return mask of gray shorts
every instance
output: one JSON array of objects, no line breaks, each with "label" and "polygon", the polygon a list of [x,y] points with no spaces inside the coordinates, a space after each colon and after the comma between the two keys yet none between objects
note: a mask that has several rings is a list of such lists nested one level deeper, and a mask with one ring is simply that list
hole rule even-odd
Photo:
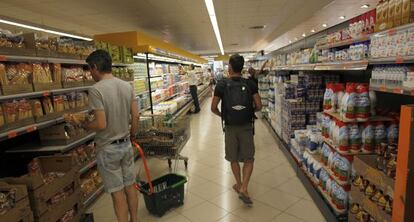
[{"label": "gray shorts", "polygon": [[126,187],[134,184],[136,176],[135,168],[134,163],[134,154],[131,143],[128,139],[128,141],[121,144],[109,144],[98,148],[97,158],[97,162],[98,170],[103,180],[104,186],[106,192],[111,193],[121,190]]},{"label": "gray shorts", "polygon": [[254,144],[253,125],[251,123],[244,125],[231,126],[225,125],[225,159],[231,162],[241,162],[252,161],[254,160],[255,148]]}]

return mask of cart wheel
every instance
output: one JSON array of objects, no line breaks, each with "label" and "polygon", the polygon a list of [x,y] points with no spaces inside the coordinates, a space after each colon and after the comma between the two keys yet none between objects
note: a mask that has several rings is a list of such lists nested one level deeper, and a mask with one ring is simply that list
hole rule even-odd
[{"label": "cart wheel", "polygon": [[189,168],[188,167],[188,161],[186,160],[184,161],[185,169]]},{"label": "cart wheel", "polygon": [[172,167],[172,163],[171,159],[168,159],[168,163],[170,170]]}]

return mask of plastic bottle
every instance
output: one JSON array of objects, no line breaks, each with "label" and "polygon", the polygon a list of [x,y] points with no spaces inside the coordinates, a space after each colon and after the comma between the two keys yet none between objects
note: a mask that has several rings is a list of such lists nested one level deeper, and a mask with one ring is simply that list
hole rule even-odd
[{"label": "plastic bottle", "polygon": [[369,117],[371,112],[370,109],[370,102],[368,90],[368,86],[365,84],[357,84],[356,89],[357,94],[356,98],[355,107],[355,117],[356,117],[358,121],[367,121]]}]

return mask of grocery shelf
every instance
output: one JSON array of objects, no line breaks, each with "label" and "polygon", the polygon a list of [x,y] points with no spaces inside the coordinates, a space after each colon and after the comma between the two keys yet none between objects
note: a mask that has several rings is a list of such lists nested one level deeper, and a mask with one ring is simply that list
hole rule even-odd
[{"label": "grocery shelf", "polygon": [[5,132],[0,133],[0,141],[1,141],[13,138],[18,136],[21,135],[32,132],[36,130],[44,128],[55,125],[59,123],[63,122],[63,117],[60,117],[60,118],[49,120],[43,122],[27,125],[29,126],[26,126],[14,129],[9,130]]},{"label": "grocery shelf", "polygon": [[97,161],[96,159],[92,161],[85,166],[80,169],[79,172],[81,175],[89,171],[89,170],[97,165]]},{"label": "grocery shelf", "polygon": [[150,92],[147,90],[142,92],[136,93],[136,95],[137,97],[143,95],[147,94]]},{"label": "grocery shelf", "polygon": [[370,90],[376,91],[389,93],[396,94],[412,96],[414,96],[414,89],[398,88],[392,88],[385,86],[387,85],[381,86],[377,86],[370,84]]},{"label": "grocery shelf", "polygon": [[302,71],[314,70],[316,64],[299,64],[297,65],[290,65],[278,66],[274,69],[277,70],[304,70]]},{"label": "grocery shelf", "polygon": [[45,146],[40,147],[35,145],[31,144],[25,147],[24,146],[20,147],[17,147],[6,151],[6,153],[59,153],[57,152],[63,153],[67,152],[76,147],[81,145],[94,138],[96,134],[97,133],[93,132],[84,137],[69,144],[65,145]]},{"label": "grocery shelf", "polygon": [[374,154],[374,152],[367,152],[360,150],[362,151],[357,152],[347,151],[343,151],[339,150],[339,148],[335,146],[331,140],[327,138],[323,137],[323,142],[328,145],[331,149],[338,153],[342,155],[349,155],[347,156],[356,155],[367,155]]},{"label": "grocery shelf", "polygon": [[346,70],[353,71],[362,70],[366,70],[368,66],[368,60],[362,60],[360,61],[348,61],[336,62],[320,63],[316,64],[316,65],[314,70],[327,71],[333,71]]},{"label": "grocery shelf", "polygon": [[90,206],[103,192],[104,190],[104,186],[102,185],[92,194],[83,202],[83,206],[86,207]]},{"label": "grocery shelf", "polygon": [[366,120],[356,120],[358,119],[353,120],[345,119],[342,117],[341,117],[339,113],[334,112],[324,111],[324,113],[344,123],[358,123],[369,122],[382,121],[386,122],[395,120],[393,118],[381,116],[374,116],[368,118],[370,119]]},{"label": "grocery shelf", "polygon": [[345,46],[360,42],[362,42],[370,40],[371,35],[362,35],[358,37],[346,40],[337,42],[335,43],[329,43],[322,45],[316,46],[317,49],[320,50],[333,48]]},{"label": "grocery shelf", "polygon": [[289,148],[277,134],[271,125],[268,119],[265,118],[265,124],[271,132],[272,135],[276,141],[280,149],[288,160],[294,170],[311,197],[314,202],[318,207],[318,208],[327,221],[331,222],[346,221],[343,217],[337,218],[338,214],[334,210],[330,202],[328,202],[329,198],[325,200],[325,198],[322,194],[318,188],[313,182],[297,164],[289,151]]},{"label": "grocery shelf", "polygon": [[87,91],[90,87],[91,86],[84,86],[80,87],[68,88],[61,89],[57,89],[48,91],[44,91],[25,93],[12,95],[8,95],[0,96],[0,102],[3,101],[13,100],[18,99],[24,99],[37,98],[46,96],[63,94],[71,92]]},{"label": "grocery shelf", "polygon": [[154,106],[155,106],[161,103],[169,100],[172,99],[178,95],[179,95],[183,92],[179,92],[179,93],[174,94],[166,98],[159,101],[154,102],[153,105]]},{"label": "grocery shelf", "polygon": [[414,63],[414,56],[397,56],[393,57],[377,58],[371,58],[369,59],[369,63],[370,65],[381,64],[403,64]]},{"label": "grocery shelf", "polygon": [[86,65],[86,64],[85,60],[81,59],[58,58],[50,57],[27,56],[11,55],[0,55],[0,60],[3,61],[23,62],[35,62],[52,63],[71,64],[75,64]]}]

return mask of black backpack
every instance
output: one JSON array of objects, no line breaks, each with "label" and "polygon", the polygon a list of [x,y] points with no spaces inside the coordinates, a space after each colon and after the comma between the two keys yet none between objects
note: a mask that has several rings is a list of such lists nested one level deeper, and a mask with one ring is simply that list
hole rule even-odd
[{"label": "black backpack", "polygon": [[253,100],[251,90],[248,84],[248,80],[242,78],[239,80],[225,79],[224,81],[225,85],[223,98],[222,101],[222,119],[226,125],[240,125],[253,122],[254,111],[253,106]]}]

